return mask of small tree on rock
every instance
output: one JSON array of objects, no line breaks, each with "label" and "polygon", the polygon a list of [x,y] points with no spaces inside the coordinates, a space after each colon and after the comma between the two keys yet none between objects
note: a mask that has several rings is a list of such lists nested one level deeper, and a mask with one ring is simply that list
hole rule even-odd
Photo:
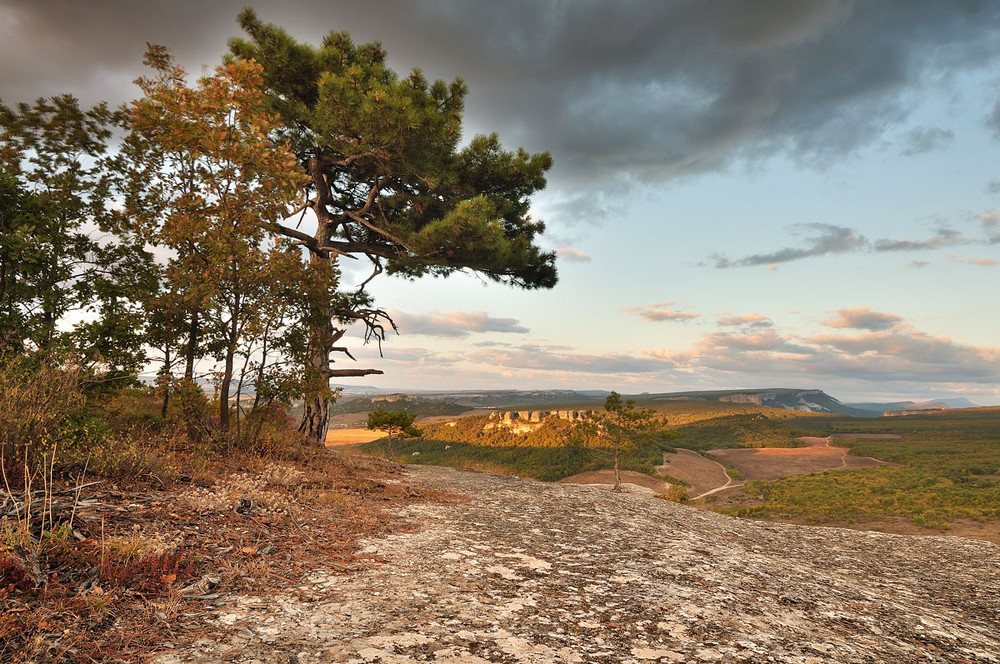
[{"label": "small tree on rock", "polygon": [[607,453],[613,456],[615,482],[613,490],[621,493],[620,455],[624,451],[636,450],[643,441],[652,439],[655,435],[666,423],[665,419],[658,416],[655,410],[647,408],[637,408],[633,400],[622,401],[620,394],[612,391],[606,399],[604,411],[589,411],[585,420],[578,425],[578,432],[586,437],[595,437],[607,444]]},{"label": "small tree on rock", "polygon": [[402,410],[389,411],[380,407],[368,414],[367,429],[385,431],[388,435],[388,459],[393,458],[393,449],[392,442],[394,433],[397,437],[408,436],[419,436],[423,433],[414,426],[415,415]]}]

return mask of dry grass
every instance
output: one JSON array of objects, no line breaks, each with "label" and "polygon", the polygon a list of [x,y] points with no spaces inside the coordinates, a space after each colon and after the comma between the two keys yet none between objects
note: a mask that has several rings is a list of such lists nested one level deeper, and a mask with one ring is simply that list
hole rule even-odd
[{"label": "dry grass", "polygon": [[0,659],[4,663],[138,661],[156,650],[158,643],[195,641],[204,627],[198,618],[200,605],[225,592],[270,592],[320,568],[348,573],[373,563],[356,555],[358,540],[407,527],[384,508],[426,498],[411,488],[388,481],[399,473],[399,466],[368,457],[317,449],[280,462],[235,453],[210,459],[177,461],[178,467],[200,466],[196,475],[183,475],[172,485],[137,483],[122,489],[108,482],[84,487],[76,497],[72,484],[55,479],[49,488],[44,528],[38,508],[29,517],[13,515],[0,518]]},{"label": "dry grass", "polygon": [[368,443],[387,437],[386,433],[382,431],[374,431],[363,428],[348,428],[344,429],[332,429],[328,431],[326,442],[326,446],[336,446]]}]

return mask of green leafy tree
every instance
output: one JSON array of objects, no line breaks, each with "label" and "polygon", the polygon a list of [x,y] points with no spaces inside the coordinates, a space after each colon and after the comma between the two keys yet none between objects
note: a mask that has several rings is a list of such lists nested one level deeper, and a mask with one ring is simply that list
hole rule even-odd
[{"label": "green leafy tree", "polygon": [[666,424],[665,420],[652,409],[636,407],[634,400],[623,401],[617,392],[612,391],[606,399],[603,411],[588,411],[586,419],[577,425],[577,436],[595,437],[604,443],[608,454],[613,455],[615,484],[612,490],[621,492],[620,457],[622,453],[637,449],[642,442],[651,440],[658,435]]},{"label": "green leafy tree", "polygon": [[[489,279],[523,288],[550,288],[557,282],[553,253],[541,251],[534,242],[545,226],[528,215],[531,195],[546,186],[544,174],[551,166],[550,155],[504,151],[496,135],[474,137],[465,147],[459,147],[466,85],[460,80],[429,82],[418,69],[401,79],[385,63],[386,53],[378,43],[355,45],[346,33],[330,32],[318,47],[298,42],[280,28],[263,22],[248,8],[238,18],[248,38],[231,40],[231,61],[252,60],[263,64],[263,87],[272,108],[282,120],[281,135],[289,141],[297,158],[297,168],[308,177],[297,212],[316,229],[310,234],[295,224],[262,220],[271,231],[300,243],[306,249],[308,270],[316,275],[306,321],[304,366],[308,385],[301,428],[311,442],[320,446],[325,438],[332,394],[329,388],[330,378],[383,373],[376,369],[334,368],[333,353],[350,353],[338,344],[352,322],[365,326],[365,340],[382,339],[393,322],[375,306],[363,288],[381,272],[413,278],[428,274],[440,276],[469,269]],[[336,261],[362,259],[371,264],[371,274],[354,293],[338,292]]]},{"label": "green leafy tree", "polygon": [[403,410],[387,410],[380,407],[369,413],[367,421],[367,428],[371,430],[378,430],[387,432],[388,458],[392,459],[394,453],[392,442],[394,433],[397,437],[408,436],[419,436],[423,433],[414,426],[415,415]]},{"label": "green leafy tree", "polygon": [[[151,258],[141,245],[131,244],[115,233],[119,217],[108,203],[114,177],[107,145],[118,116],[102,104],[84,111],[75,98],[65,95],[9,107],[0,104],[0,342],[8,353],[34,349],[48,351],[54,347],[73,344],[92,370],[108,375],[135,375],[146,360],[142,346],[144,321],[139,304],[141,291],[150,286]],[[90,315],[70,333],[61,325],[69,311],[89,310]]]},{"label": "green leafy tree", "polygon": [[[179,329],[188,328],[186,379],[191,382],[195,356],[208,353],[222,363],[217,375],[219,432],[228,437],[231,427],[231,400],[238,358],[243,357],[247,368],[256,345],[273,350],[293,307],[301,269],[300,250],[289,240],[268,230],[284,215],[305,182],[292,153],[275,139],[277,119],[265,109],[260,66],[250,61],[229,62],[191,88],[183,70],[174,64],[163,47],[151,46],[144,61],[155,70],[155,76],[137,80],[144,95],[127,108],[126,123],[129,133],[122,153],[127,183],[127,210],[141,239],[173,252],[165,270],[165,286],[153,303],[167,329],[160,342],[168,344]],[[265,374],[268,351],[256,375]]]}]

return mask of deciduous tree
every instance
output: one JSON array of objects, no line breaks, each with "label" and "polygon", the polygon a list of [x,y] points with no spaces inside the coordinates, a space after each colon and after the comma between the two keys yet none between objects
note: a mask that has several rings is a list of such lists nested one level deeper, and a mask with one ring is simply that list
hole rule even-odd
[{"label": "deciduous tree", "polygon": [[[92,370],[114,375],[136,375],[145,359],[142,347],[143,318],[140,314],[138,293],[150,284],[149,255],[139,246],[129,244],[115,233],[117,215],[109,200],[113,179],[108,144],[117,116],[102,104],[86,111],[68,94],[10,108],[0,104],[0,342],[8,352],[34,348],[44,351],[64,342],[74,343]],[[84,309],[92,313],[70,335],[65,320],[67,312]]]},{"label": "deciduous tree", "polygon": [[172,315],[179,320],[162,320],[168,328],[188,327],[186,379],[191,380],[194,356],[208,352],[223,364],[216,378],[219,397],[219,428],[225,436],[230,430],[230,405],[238,355],[248,358],[256,342],[273,347],[294,304],[301,264],[299,247],[272,231],[304,185],[305,177],[299,170],[294,156],[280,140],[276,118],[267,111],[261,88],[261,67],[250,60],[227,63],[191,88],[182,69],[174,64],[163,47],[151,46],[145,60],[156,75],[136,81],[145,95],[128,106],[125,124],[129,132],[122,154],[127,176],[127,211],[142,239],[172,253],[165,269],[165,286],[154,303],[162,319]]},{"label": "deciduous tree", "polygon": [[394,454],[392,442],[394,433],[397,437],[404,436],[420,436],[422,432],[414,426],[415,415],[403,410],[387,410],[380,407],[369,413],[367,421],[367,428],[371,430],[378,430],[387,432],[388,458],[392,459]]},{"label": "deciduous tree", "polygon": [[414,278],[427,274],[442,276],[460,270],[472,270],[492,280],[524,288],[551,288],[557,280],[553,253],[541,251],[535,242],[545,225],[529,217],[530,196],[545,186],[544,173],[551,167],[550,155],[504,151],[497,136],[477,136],[461,148],[463,103],[467,90],[462,80],[429,82],[418,69],[401,79],[385,64],[386,53],[378,43],[355,45],[346,33],[332,31],[318,47],[298,42],[279,27],[263,23],[249,8],[238,18],[248,37],[231,41],[232,60],[252,60],[262,64],[264,89],[272,107],[284,122],[281,134],[291,142],[301,172],[309,176],[298,210],[316,229],[309,234],[294,223],[263,221],[271,231],[294,240],[308,251],[308,269],[334,279],[338,273],[328,267],[339,260],[368,260],[372,274],[355,292],[333,295],[336,284],[329,282],[312,299],[307,338],[306,368],[309,383],[301,429],[314,444],[323,444],[330,410],[330,378],[383,373],[376,369],[333,368],[332,353],[348,351],[337,345],[351,322],[366,325],[366,339],[381,338],[390,321],[384,312],[374,306],[363,289],[370,279],[383,272]]}]

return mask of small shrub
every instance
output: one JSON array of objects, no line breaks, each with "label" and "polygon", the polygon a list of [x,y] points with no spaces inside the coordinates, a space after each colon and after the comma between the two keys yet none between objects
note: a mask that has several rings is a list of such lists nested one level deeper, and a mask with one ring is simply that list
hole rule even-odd
[{"label": "small shrub", "polygon": [[684,487],[679,485],[671,485],[665,494],[661,496],[666,500],[679,503],[683,503],[688,501],[691,498]]}]

